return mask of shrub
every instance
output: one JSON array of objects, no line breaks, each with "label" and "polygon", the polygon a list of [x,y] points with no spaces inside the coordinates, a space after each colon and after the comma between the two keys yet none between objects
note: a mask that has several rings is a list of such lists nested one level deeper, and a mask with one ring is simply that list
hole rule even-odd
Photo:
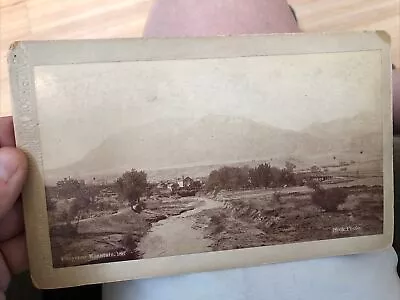
[{"label": "shrub", "polygon": [[55,210],[57,206],[55,201],[51,198],[50,197],[46,197],[47,210],[51,212]]},{"label": "shrub", "polygon": [[65,209],[63,209],[59,216],[59,221],[63,222],[67,222],[68,220],[68,211]]},{"label": "shrub", "polygon": [[221,213],[217,213],[212,215],[210,218],[210,222],[208,226],[209,230],[210,230],[211,234],[218,234],[225,230],[225,224],[227,217],[226,213],[222,212]]},{"label": "shrub", "polygon": [[124,235],[121,242],[124,248],[127,252],[125,256],[125,260],[139,259],[141,258],[141,254],[137,248],[140,238],[137,234],[131,232]]},{"label": "shrub", "polygon": [[95,206],[95,209],[101,211],[114,211],[119,209],[119,204],[114,201],[112,201],[108,199],[102,199],[98,201]]},{"label": "shrub", "polygon": [[312,202],[317,206],[323,208],[327,212],[336,212],[339,205],[344,203],[348,197],[348,193],[345,189],[337,187],[330,189],[324,189],[319,186],[314,186],[314,191],[312,194]]},{"label": "shrub", "polygon": [[272,198],[274,202],[276,202],[280,203],[281,197],[281,193],[277,191],[275,193],[274,191]]},{"label": "shrub", "polygon": [[282,187],[283,185],[288,186],[293,186],[297,184],[296,179],[294,173],[285,168],[281,170],[281,172],[279,182],[279,183]]},{"label": "shrub", "polygon": [[314,165],[315,166],[312,166],[310,170],[312,171],[310,172],[317,173],[321,172],[321,170],[318,166]]},{"label": "shrub", "polygon": [[137,247],[138,241],[139,241],[137,236],[131,233],[128,233],[124,235],[122,240],[122,244],[126,249],[131,251],[136,249]]}]

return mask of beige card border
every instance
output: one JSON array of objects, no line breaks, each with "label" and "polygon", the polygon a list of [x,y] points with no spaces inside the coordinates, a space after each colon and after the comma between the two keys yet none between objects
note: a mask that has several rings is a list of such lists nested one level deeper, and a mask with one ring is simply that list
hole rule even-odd
[{"label": "beige card border", "polygon": [[[320,33],[285,34],[193,38],[135,39],[56,41],[31,41],[17,42],[12,45],[8,56],[11,85],[14,122],[17,146],[27,154],[30,168],[28,181],[23,191],[23,202],[31,275],[36,286],[41,289],[56,288],[127,280],[233,268],[255,266],[263,264],[340,255],[347,255],[384,249],[392,246],[394,219],[393,157],[391,68],[390,49],[390,37],[383,31],[372,32]],[[345,52],[358,52],[360,51],[380,51],[382,60],[382,73],[381,100],[383,113],[384,177],[384,233],[380,235],[355,237],[235,250],[102,264],[56,269],[52,267],[48,221],[45,197],[39,127],[36,109],[36,100],[33,70],[34,66],[146,60],[163,60],[217,58],[276,55],[288,55]]]}]

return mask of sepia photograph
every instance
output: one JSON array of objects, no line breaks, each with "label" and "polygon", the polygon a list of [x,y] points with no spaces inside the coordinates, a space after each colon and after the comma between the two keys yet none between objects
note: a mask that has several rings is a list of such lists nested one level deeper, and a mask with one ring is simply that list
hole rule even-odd
[{"label": "sepia photograph", "polygon": [[52,261],[55,268],[269,246],[382,234],[384,218],[383,167],[383,110],[379,100],[381,89],[381,56],[379,50],[359,52],[325,53],[224,58],[112,62],[100,63],[38,66],[34,68],[37,114],[39,126]]},{"label": "sepia photograph", "polygon": [[33,281],[40,290],[249,267],[300,260],[365,253],[391,247],[394,232],[393,159],[390,40],[387,34],[379,32],[283,34],[227,37],[40,41],[15,42],[10,49],[9,60],[16,146],[27,154],[30,172],[22,196],[29,263]]}]

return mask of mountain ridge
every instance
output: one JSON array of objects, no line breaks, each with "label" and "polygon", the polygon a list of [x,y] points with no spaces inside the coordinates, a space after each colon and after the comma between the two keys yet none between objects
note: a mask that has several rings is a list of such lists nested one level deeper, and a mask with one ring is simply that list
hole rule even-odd
[{"label": "mountain ridge", "polygon": [[[301,131],[282,129],[245,118],[220,115],[209,115],[196,121],[189,121],[182,124],[178,120],[163,121],[126,129],[107,138],[96,148],[88,152],[83,159],[68,166],[54,170],[45,171],[48,177],[60,177],[111,172],[119,173],[131,168],[140,169],[153,169],[172,168],[179,165],[203,165],[222,164],[229,161],[239,161],[260,160],[278,156],[289,156],[306,157],[313,154],[344,152],[379,152],[381,145],[380,135],[374,122],[368,122],[368,116],[359,116],[360,121],[349,119],[343,119],[322,123],[318,126],[314,124]],[[367,126],[358,126],[364,122]]]}]

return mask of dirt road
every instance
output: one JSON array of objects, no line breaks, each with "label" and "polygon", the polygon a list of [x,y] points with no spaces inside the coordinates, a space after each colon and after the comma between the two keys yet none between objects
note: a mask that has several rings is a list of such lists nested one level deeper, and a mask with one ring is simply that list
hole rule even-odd
[{"label": "dirt road", "polygon": [[139,244],[138,249],[143,254],[143,258],[150,258],[186,254],[197,253],[211,250],[210,246],[213,240],[206,239],[202,230],[193,229],[192,226],[194,222],[193,217],[196,214],[206,209],[216,208],[222,206],[222,203],[213,200],[205,197],[193,197],[193,203],[198,203],[199,205],[194,209],[181,214],[177,216],[170,217],[166,219],[153,224],[152,228],[148,234],[143,238]]}]

